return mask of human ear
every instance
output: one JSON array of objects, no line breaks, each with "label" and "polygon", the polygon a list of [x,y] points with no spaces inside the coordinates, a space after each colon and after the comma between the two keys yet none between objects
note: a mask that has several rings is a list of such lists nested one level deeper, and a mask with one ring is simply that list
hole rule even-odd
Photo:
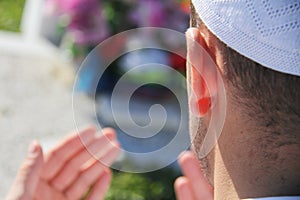
[{"label": "human ear", "polygon": [[191,113],[198,117],[202,117],[208,113],[211,109],[214,103],[214,96],[216,96],[217,90],[217,67],[215,63],[215,52],[209,48],[208,42],[203,34],[196,28],[189,28],[186,33],[187,45],[187,64],[189,81],[189,101],[190,109]]}]

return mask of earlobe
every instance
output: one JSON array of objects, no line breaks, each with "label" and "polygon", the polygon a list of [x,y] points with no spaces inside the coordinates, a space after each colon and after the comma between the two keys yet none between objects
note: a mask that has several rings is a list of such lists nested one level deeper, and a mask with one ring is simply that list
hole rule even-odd
[{"label": "earlobe", "polygon": [[202,97],[204,98],[200,98],[197,103],[198,103],[198,108],[199,116],[203,116],[208,112],[211,107],[211,97]]},{"label": "earlobe", "polygon": [[189,102],[191,113],[199,117],[202,117],[208,113],[211,110],[212,104],[211,98],[215,95],[216,91],[216,66],[214,60],[211,58],[208,46],[204,37],[197,28],[191,28],[186,32],[188,50],[187,55],[187,65],[190,82],[190,98],[190,102]]}]

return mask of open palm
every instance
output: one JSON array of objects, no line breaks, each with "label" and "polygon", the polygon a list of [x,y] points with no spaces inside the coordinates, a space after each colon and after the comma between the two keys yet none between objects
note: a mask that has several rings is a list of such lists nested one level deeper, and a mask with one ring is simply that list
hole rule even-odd
[{"label": "open palm", "polygon": [[111,173],[108,167],[115,160],[119,153],[120,149],[113,129],[102,129],[103,134],[97,136],[95,127],[87,127],[77,134],[73,133],[63,140],[55,147],[44,155],[41,146],[37,143],[32,144],[28,155],[20,169],[14,184],[10,192],[7,197],[7,200],[15,200],[19,199],[26,200],[50,200],[54,199],[58,200],[79,199],[89,191],[86,198],[90,200],[97,199],[103,199],[111,180]]}]

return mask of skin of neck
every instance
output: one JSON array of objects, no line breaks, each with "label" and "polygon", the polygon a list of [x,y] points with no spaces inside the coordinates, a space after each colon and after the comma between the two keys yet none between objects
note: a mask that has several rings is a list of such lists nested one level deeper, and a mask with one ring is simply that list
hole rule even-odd
[{"label": "skin of neck", "polygon": [[[210,161],[213,168],[213,182],[215,195],[215,199],[240,199],[264,197],[277,196],[286,196],[299,195],[300,187],[300,147],[299,143],[288,141],[284,138],[277,138],[272,136],[272,132],[264,132],[259,130],[257,125],[254,120],[249,119],[244,113],[245,111],[241,109],[234,104],[234,100],[228,99],[227,116],[222,133],[215,148],[212,153]],[[281,146],[275,145],[281,142],[289,145],[283,145]]]}]

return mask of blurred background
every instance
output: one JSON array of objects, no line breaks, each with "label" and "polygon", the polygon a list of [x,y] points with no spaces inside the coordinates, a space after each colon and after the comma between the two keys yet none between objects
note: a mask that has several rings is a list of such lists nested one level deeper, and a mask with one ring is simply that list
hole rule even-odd
[{"label": "blurred background", "polygon": [[[129,106],[131,117],[136,123],[142,126],[149,124],[149,108],[155,104],[160,104],[165,108],[167,115],[166,123],[159,133],[152,137],[144,139],[139,139],[129,136],[118,127],[113,117],[110,103],[113,90],[118,81],[124,74],[135,66],[150,63],[155,63],[168,66],[185,76],[185,59],[175,53],[154,49],[140,50],[128,53],[116,59],[104,70],[101,64],[109,55],[112,50],[136,42],[133,38],[125,42],[116,42],[105,54],[91,52],[98,44],[116,34],[131,29],[145,27],[162,27],[184,33],[189,24],[189,1],[184,0],[24,0],[0,0],[0,89],[2,93],[0,99],[0,153],[0,196],[5,196],[26,153],[28,144],[34,139],[40,140],[44,149],[48,149],[56,142],[75,127],[72,105],[72,98],[76,98],[76,125],[80,126],[89,123],[98,123],[101,127],[110,126],[116,128],[118,137],[124,150],[135,153],[155,151],[166,145],[175,137],[180,122],[187,131],[177,146],[189,146],[187,119],[187,113],[182,113],[179,101],[174,93],[168,88],[155,83],[166,83],[174,85],[178,94],[186,102],[186,92],[185,80],[177,79],[172,70],[161,71],[155,66],[139,71],[131,75],[122,86],[125,93],[127,88],[139,85],[146,80],[152,83],[138,88],[131,97]],[[114,169],[114,174],[112,186],[105,199],[175,199],[173,188],[173,183],[176,177],[181,173],[176,162],[165,164],[170,157],[178,156],[177,150],[171,149],[167,153],[158,157],[149,159],[136,159],[125,153],[116,165],[121,169],[123,165],[147,169],[162,165],[167,167],[151,172],[145,173],[129,173]],[[115,114],[130,126],[130,121],[121,109]],[[122,107],[123,95],[118,93],[116,103]],[[166,36],[165,41],[172,43],[176,42]],[[153,112],[154,117],[160,119],[160,113]],[[96,75],[101,70],[102,76],[100,80]],[[185,43],[180,43],[178,48],[185,48]],[[87,55],[91,56],[82,64]],[[149,39],[142,38],[148,42],[153,42]]]}]

